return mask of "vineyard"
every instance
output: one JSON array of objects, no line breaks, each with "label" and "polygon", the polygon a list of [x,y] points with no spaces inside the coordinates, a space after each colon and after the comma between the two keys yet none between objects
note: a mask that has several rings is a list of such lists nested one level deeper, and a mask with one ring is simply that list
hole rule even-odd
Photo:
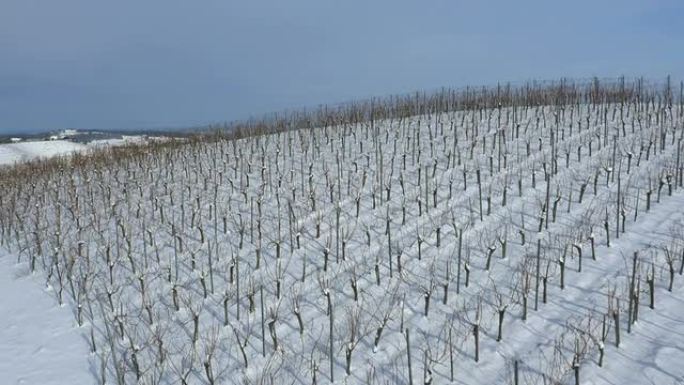
[{"label": "vineyard", "polygon": [[89,350],[94,383],[103,384],[516,384],[645,383],[637,376],[644,371],[658,383],[683,383],[684,327],[682,308],[684,297],[684,100],[680,83],[621,80],[562,81],[438,91],[385,98],[277,115],[229,126],[189,140],[127,145],[86,154],[24,163],[0,169],[0,247],[44,281],[55,301],[69,308]]}]

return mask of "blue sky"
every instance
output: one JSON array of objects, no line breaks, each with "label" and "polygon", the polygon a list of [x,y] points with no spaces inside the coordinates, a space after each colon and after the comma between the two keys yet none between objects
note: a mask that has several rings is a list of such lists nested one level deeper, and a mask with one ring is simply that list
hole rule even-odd
[{"label": "blue sky", "polygon": [[300,1],[216,0],[189,1],[169,0],[1,0],[0,5],[0,133],[45,130],[71,127],[100,129],[178,127],[241,119],[272,111],[447,86],[491,84],[500,81],[622,75],[661,78],[670,73],[676,80],[684,77],[684,6],[680,0],[466,1],[395,1],[315,0]]}]

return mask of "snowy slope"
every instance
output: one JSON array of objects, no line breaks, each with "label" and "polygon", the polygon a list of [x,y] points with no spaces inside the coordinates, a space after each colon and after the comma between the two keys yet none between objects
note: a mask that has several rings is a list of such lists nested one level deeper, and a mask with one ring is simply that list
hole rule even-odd
[{"label": "snowy slope", "polygon": [[[588,365],[584,377],[587,384],[684,384],[684,366],[681,362],[684,358],[684,277],[677,275],[672,293],[667,290],[667,278],[663,284],[656,285],[655,310],[648,309],[648,295],[643,296],[639,319],[633,328],[631,334],[626,336],[618,349],[609,344],[607,350],[605,368],[600,368],[594,364]],[[606,259],[612,259],[614,264],[621,264],[622,255],[629,256],[635,250],[648,250],[655,246],[668,244],[671,229],[675,226],[681,227],[684,222],[684,194],[680,193],[664,202],[622,238],[603,254]],[[600,276],[610,269],[591,266],[596,270],[596,279],[601,280]],[[667,274],[656,270],[656,275]],[[646,282],[642,282],[642,287],[646,287]],[[684,260],[677,262],[678,267]]]},{"label": "snowy slope", "polygon": [[84,150],[88,146],[81,144],[72,142],[65,140],[55,140],[53,141],[32,141],[13,143],[0,144],[0,165],[11,164],[28,160],[38,157],[50,157],[60,155],[66,155],[75,152]]},{"label": "snowy slope", "polygon": [[[421,384],[511,384],[514,361],[519,363],[520,384],[574,383],[575,372],[583,383],[602,384],[683,383],[684,335],[680,255],[684,250],[684,192],[673,173],[680,164],[681,116],[661,118],[670,128],[651,122],[652,115],[668,113],[647,104],[624,107],[587,105],[455,112],[345,127],[320,129],[208,144],[201,143],[132,160],[117,160],[114,168],[84,167],[69,182],[60,175],[41,175],[30,181],[35,190],[1,189],[16,212],[1,211],[4,236],[25,263],[33,259],[39,272],[70,270],[76,290],[62,276],[52,275],[52,286],[62,285],[67,304],[83,301],[85,325],[77,330],[81,338],[64,344],[82,351],[72,359],[87,362],[88,323],[95,325],[97,345],[107,370],[92,369],[92,378],[119,376],[129,382],[144,381],[178,385],[182,377],[192,384],[223,383],[329,383],[334,372],[334,383]],[[627,333],[631,256],[638,251],[638,320]],[[548,283],[548,300],[535,301],[535,275]],[[655,309],[649,309],[649,278],[654,279]],[[599,349],[605,348],[604,367],[598,367]],[[479,360],[475,359],[475,334],[479,337]],[[74,325],[74,314],[61,325]],[[667,292],[670,277],[674,279],[672,292]],[[664,256],[675,254],[675,265]],[[13,222],[17,212],[24,221]]]},{"label": "snowy slope", "polygon": [[118,139],[102,139],[94,140],[85,144],[73,142],[68,140],[31,141],[0,144],[0,166],[22,162],[36,158],[47,158],[55,156],[69,155],[75,152],[82,152],[114,146],[119,146],[129,144],[141,144],[151,140],[163,141],[169,139],[164,137],[159,137],[127,136],[125,135]]},{"label": "snowy slope", "polygon": [[39,274],[31,275],[25,264],[16,265],[14,257],[0,250],[0,294],[0,346],[0,383],[10,385],[49,385],[72,384],[92,384],[95,380],[89,366],[89,353],[83,330],[76,327],[70,306],[59,306],[52,292],[45,289],[44,279]]}]

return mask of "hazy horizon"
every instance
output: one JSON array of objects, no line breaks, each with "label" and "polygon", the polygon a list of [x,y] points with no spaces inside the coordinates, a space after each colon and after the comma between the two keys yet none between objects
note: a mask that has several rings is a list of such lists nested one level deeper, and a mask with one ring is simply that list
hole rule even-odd
[{"label": "hazy horizon", "polygon": [[9,0],[0,9],[0,49],[5,55],[0,64],[0,134],[47,131],[68,128],[93,129],[176,129],[244,119],[266,113],[441,87],[492,84],[497,82],[621,76],[661,79],[668,75],[682,80],[684,31],[679,19],[684,13],[684,5],[676,1],[581,1],[557,4],[541,1],[468,3],[456,1],[415,2],[411,1],[345,2],[308,0],[288,3],[265,1],[237,4],[216,0],[194,3],[167,1],[96,3],[80,0],[67,0],[62,2]]}]

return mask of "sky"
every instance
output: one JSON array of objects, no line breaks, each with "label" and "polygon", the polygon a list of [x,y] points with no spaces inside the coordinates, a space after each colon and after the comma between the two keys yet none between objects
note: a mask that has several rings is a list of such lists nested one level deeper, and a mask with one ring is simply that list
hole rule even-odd
[{"label": "sky", "polygon": [[203,0],[199,1],[161,0],[0,0],[0,133],[29,132],[66,128],[113,129],[186,127],[244,119],[275,111],[413,91],[542,79],[635,76],[660,79],[669,74],[678,80],[684,78],[684,3],[680,0],[503,0],[499,1],[423,0],[289,0]]}]

